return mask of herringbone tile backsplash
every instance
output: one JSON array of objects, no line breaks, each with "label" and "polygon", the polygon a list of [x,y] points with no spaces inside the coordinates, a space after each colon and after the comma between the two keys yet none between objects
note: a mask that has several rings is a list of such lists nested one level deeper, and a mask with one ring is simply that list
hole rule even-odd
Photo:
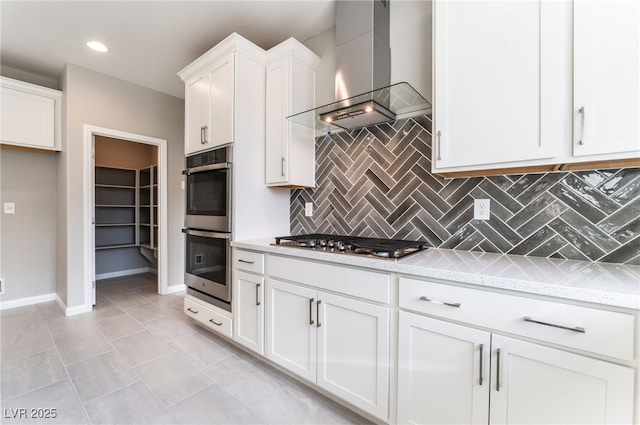
[{"label": "herringbone tile backsplash", "polygon": [[[431,173],[431,123],[427,115],[353,131],[319,137],[316,141],[316,189],[295,189],[291,195],[291,234],[324,233],[401,239],[424,240],[434,247],[640,265],[640,168],[533,174],[455,179],[444,179]],[[483,221],[473,220],[473,201],[477,199],[491,199],[491,220]],[[314,217],[304,217],[304,204],[307,200],[314,203]]]}]

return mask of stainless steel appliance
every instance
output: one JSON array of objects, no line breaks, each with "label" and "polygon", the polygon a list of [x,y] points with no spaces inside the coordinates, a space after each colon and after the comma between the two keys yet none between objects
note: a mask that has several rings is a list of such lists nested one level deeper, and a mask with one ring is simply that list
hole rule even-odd
[{"label": "stainless steel appliance", "polygon": [[190,156],[186,158],[187,169],[182,172],[186,177],[186,208],[185,227],[193,229],[209,230],[221,232],[231,232],[231,169],[232,147],[225,147]]},{"label": "stainless steel appliance", "polygon": [[427,242],[417,241],[386,239],[320,234],[308,234],[304,235],[275,237],[275,245],[309,249],[345,255],[356,255],[395,260],[428,248]]},{"label": "stainless steel appliance", "polygon": [[225,147],[186,157],[187,169],[182,172],[186,175],[186,206],[185,227],[183,231],[186,235],[185,278],[187,293],[225,310],[231,311],[231,187],[232,147]]},{"label": "stainless steel appliance", "polygon": [[231,311],[231,260],[230,233],[223,233],[190,229],[182,229],[186,236],[185,281],[187,287],[187,293],[228,311]]}]

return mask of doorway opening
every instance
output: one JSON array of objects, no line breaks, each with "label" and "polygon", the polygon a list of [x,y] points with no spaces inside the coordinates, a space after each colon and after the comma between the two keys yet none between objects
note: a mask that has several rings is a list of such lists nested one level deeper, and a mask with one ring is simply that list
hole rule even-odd
[{"label": "doorway opening", "polygon": [[119,279],[121,285],[153,287],[157,294],[167,294],[167,245],[166,241],[167,227],[167,151],[166,140],[85,125],[85,179],[87,191],[85,234],[85,266],[85,304],[89,311],[96,302],[96,286]]},{"label": "doorway opening", "polygon": [[94,257],[96,290],[110,282],[109,288],[115,288],[115,293],[129,289],[125,286],[157,286],[158,246],[158,146],[97,135],[94,138],[94,236],[95,246]]}]

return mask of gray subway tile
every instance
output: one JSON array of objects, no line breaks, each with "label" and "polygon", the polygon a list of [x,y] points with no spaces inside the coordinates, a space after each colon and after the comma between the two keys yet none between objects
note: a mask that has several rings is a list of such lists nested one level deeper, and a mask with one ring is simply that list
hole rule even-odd
[{"label": "gray subway tile", "polygon": [[589,240],[583,236],[569,224],[560,218],[557,218],[549,223],[549,226],[574,246],[578,251],[582,253],[588,258],[592,260],[595,260],[603,256],[604,252]]}]

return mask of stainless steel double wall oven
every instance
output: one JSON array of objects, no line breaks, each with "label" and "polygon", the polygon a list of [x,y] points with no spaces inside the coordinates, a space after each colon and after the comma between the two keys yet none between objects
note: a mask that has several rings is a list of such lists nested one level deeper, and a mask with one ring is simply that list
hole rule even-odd
[{"label": "stainless steel double wall oven", "polygon": [[232,147],[225,147],[186,157],[186,169],[183,173],[186,177],[186,208],[185,227],[183,231],[186,235],[185,282],[187,286],[187,293],[226,310],[231,312],[231,243]]}]

